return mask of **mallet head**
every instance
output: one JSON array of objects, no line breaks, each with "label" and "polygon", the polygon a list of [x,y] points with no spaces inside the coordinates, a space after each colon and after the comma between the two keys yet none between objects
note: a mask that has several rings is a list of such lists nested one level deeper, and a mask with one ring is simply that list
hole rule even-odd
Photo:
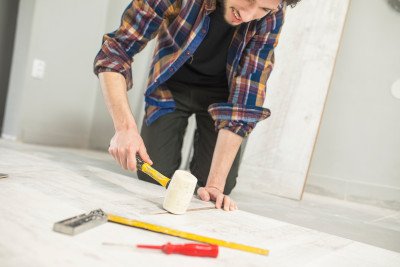
[{"label": "mallet head", "polygon": [[168,211],[174,214],[184,214],[186,211],[190,203],[197,184],[197,178],[187,171],[181,170],[176,170],[168,186],[164,200],[163,204],[163,208]]}]

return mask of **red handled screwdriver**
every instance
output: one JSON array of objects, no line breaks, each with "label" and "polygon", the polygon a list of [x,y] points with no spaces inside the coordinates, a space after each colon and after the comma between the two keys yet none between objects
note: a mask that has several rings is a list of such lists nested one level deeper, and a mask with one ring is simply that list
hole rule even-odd
[{"label": "red handled screwdriver", "polygon": [[207,257],[211,257],[216,258],[218,255],[218,247],[217,245],[205,244],[189,243],[185,244],[176,244],[176,245],[169,243],[167,243],[167,244],[159,246],[149,245],[137,245],[138,248],[161,249],[164,253],[169,254],[175,253],[176,254],[181,254],[191,256]]}]

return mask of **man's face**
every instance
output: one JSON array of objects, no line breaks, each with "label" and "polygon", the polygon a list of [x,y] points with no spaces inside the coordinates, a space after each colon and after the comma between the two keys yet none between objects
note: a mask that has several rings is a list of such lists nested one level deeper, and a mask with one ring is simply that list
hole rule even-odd
[{"label": "man's face", "polygon": [[247,22],[258,19],[260,19],[269,13],[277,11],[279,5],[282,0],[223,0],[224,4],[224,16],[226,21],[230,24],[234,26]]}]

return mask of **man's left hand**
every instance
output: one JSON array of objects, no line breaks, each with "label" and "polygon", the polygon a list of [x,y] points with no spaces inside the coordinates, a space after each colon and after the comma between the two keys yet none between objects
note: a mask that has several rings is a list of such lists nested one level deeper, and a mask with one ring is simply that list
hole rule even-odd
[{"label": "man's left hand", "polygon": [[223,208],[226,211],[231,211],[236,210],[238,209],[236,203],[228,196],[223,194],[223,192],[218,189],[214,187],[209,187],[205,186],[207,187],[202,187],[198,188],[197,193],[201,200],[206,201],[215,201],[215,204],[216,208],[221,209]]}]

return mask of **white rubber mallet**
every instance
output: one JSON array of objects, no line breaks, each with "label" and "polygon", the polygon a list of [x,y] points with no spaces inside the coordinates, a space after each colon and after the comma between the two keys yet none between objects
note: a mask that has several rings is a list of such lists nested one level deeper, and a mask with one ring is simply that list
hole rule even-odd
[{"label": "white rubber mallet", "polygon": [[189,206],[195,190],[197,182],[197,178],[187,171],[181,170],[177,170],[173,175],[171,180],[156,170],[147,163],[142,160],[139,156],[136,156],[137,162],[137,168],[141,171],[145,173],[155,180],[161,185],[167,189],[163,204],[163,208],[171,213],[176,214],[184,214]]}]

